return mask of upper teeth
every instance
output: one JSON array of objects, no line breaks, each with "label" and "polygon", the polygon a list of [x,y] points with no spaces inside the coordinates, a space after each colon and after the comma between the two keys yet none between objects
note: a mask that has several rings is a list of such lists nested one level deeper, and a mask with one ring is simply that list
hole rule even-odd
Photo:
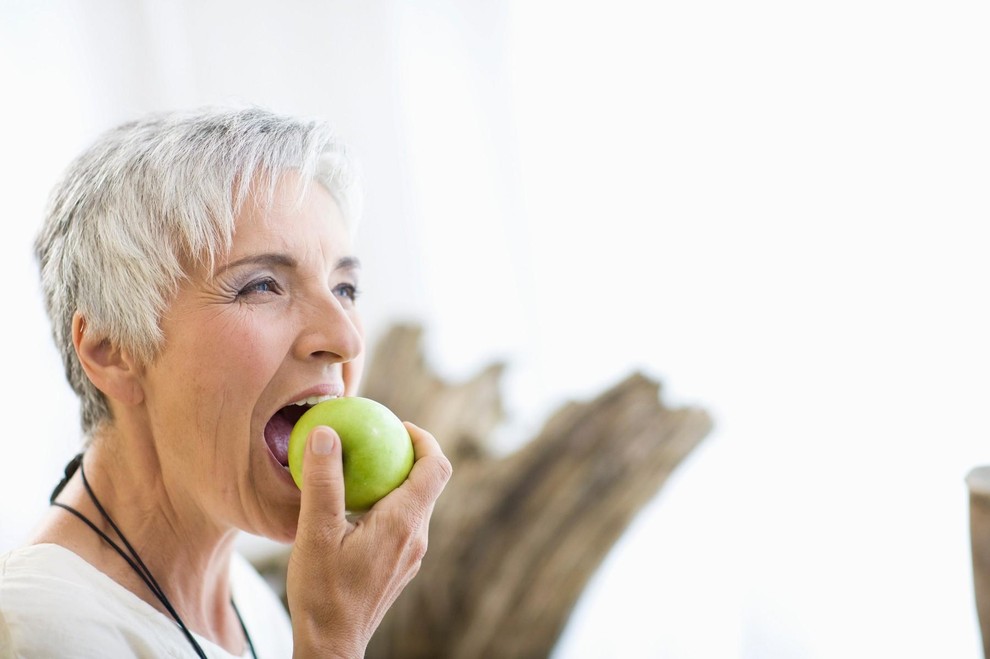
[{"label": "upper teeth", "polygon": [[324,401],[339,397],[334,395],[322,395],[320,396],[313,396],[303,399],[296,401],[291,404],[300,406],[307,405],[311,406]]}]

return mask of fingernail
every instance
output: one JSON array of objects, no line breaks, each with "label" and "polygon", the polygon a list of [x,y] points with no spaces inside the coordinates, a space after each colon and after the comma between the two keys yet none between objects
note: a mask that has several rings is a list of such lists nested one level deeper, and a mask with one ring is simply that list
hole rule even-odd
[{"label": "fingernail", "polygon": [[329,428],[323,427],[315,428],[310,439],[313,453],[321,455],[329,454],[333,450],[334,434]]}]

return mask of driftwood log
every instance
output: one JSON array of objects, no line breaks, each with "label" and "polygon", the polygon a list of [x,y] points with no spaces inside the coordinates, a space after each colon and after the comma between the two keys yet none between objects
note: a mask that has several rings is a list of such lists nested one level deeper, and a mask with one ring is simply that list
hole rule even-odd
[{"label": "driftwood log", "polygon": [[[422,328],[414,325],[397,325],[384,336],[373,351],[362,394],[386,404],[401,417],[430,430],[438,438],[454,467],[454,474],[437,503],[431,523],[430,546],[419,573],[389,611],[368,647],[368,658],[411,659],[538,658],[550,655],[582,591],[634,517],[658,492],[670,474],[712,429],[708,413],[696,408],[671,409],[661,404],[659,383],[637,372],[588,403],[569,403],[552,415],[537,436],[510,455],[496,455],[486,441],[504,416],[499,383],[505,364],[494,364],[467,382],[450,385],[433,373],[427,365],[421,344]],[[284,570],[284,560],[267,572]]]},{"label": "driftwood log", "polygon": [[990,659],[990,465],[982,465],[972,469],[966,476],[965,480],[969,493],[971,563],[975,604],[985,659]]}]

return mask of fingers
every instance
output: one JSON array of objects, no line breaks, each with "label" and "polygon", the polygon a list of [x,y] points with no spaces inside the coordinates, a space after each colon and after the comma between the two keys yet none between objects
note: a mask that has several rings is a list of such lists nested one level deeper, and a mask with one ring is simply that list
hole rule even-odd
[{"label": "fingers", "polygon": [[346,522],[344,510],[344,489],[341,446],[339,437],[334,430],[326,426],[317,426],[310,433],[307,439],[303,462],[303,485],[301,489],[301,501],[298,534],[325,531],[335,528],[340,528],[342,533]]},{"label": "fingers", "polygon": [[298,530],[287,573],[287,594],[297,649],[326,648],[332,644],[339,653],[349,640],[355,656],[360,656],[385,613],[417,572],[427,548],[429,523],[434,505],[451,475],[450,464],[433,435],[410,423],[405,423],[414,447],[415,461],[410,475],[403,484],[377,503],[354,524],[348,523],[344,509],[344,488],[340,440],[336,433],[327,427],[319,427],[311,431],[304,454],[301,505]]},{"label": "fingers", "polygon": [[417,464],[424,459],[431,463],[430,468],[438,470],[438,476],[442,476],[444,485],[453,471],[439,444],[432,434],[410,422],[406,421],[404,424],[409,432],[413,443]]},{"label": "fingers", "polygon": [[431,510],[434,502],[438,498],[452,474],[451,464],[440,448],[439,444],[433,435],[410,422],[404,422],[413,442],[415,457],[415,463],[407,481],[407,487],[402,488],[422,509]]}]

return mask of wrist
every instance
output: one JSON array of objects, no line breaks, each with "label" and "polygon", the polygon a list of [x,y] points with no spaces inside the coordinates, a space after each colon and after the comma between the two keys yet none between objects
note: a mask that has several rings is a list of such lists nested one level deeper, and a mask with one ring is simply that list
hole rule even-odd
[{"label": "wrist", "polygon": [[351,635],[330,632],[315,624],[298,624],[293,620],[293,659],[363,659],[365,652],[365,644],[359,643]]}]

